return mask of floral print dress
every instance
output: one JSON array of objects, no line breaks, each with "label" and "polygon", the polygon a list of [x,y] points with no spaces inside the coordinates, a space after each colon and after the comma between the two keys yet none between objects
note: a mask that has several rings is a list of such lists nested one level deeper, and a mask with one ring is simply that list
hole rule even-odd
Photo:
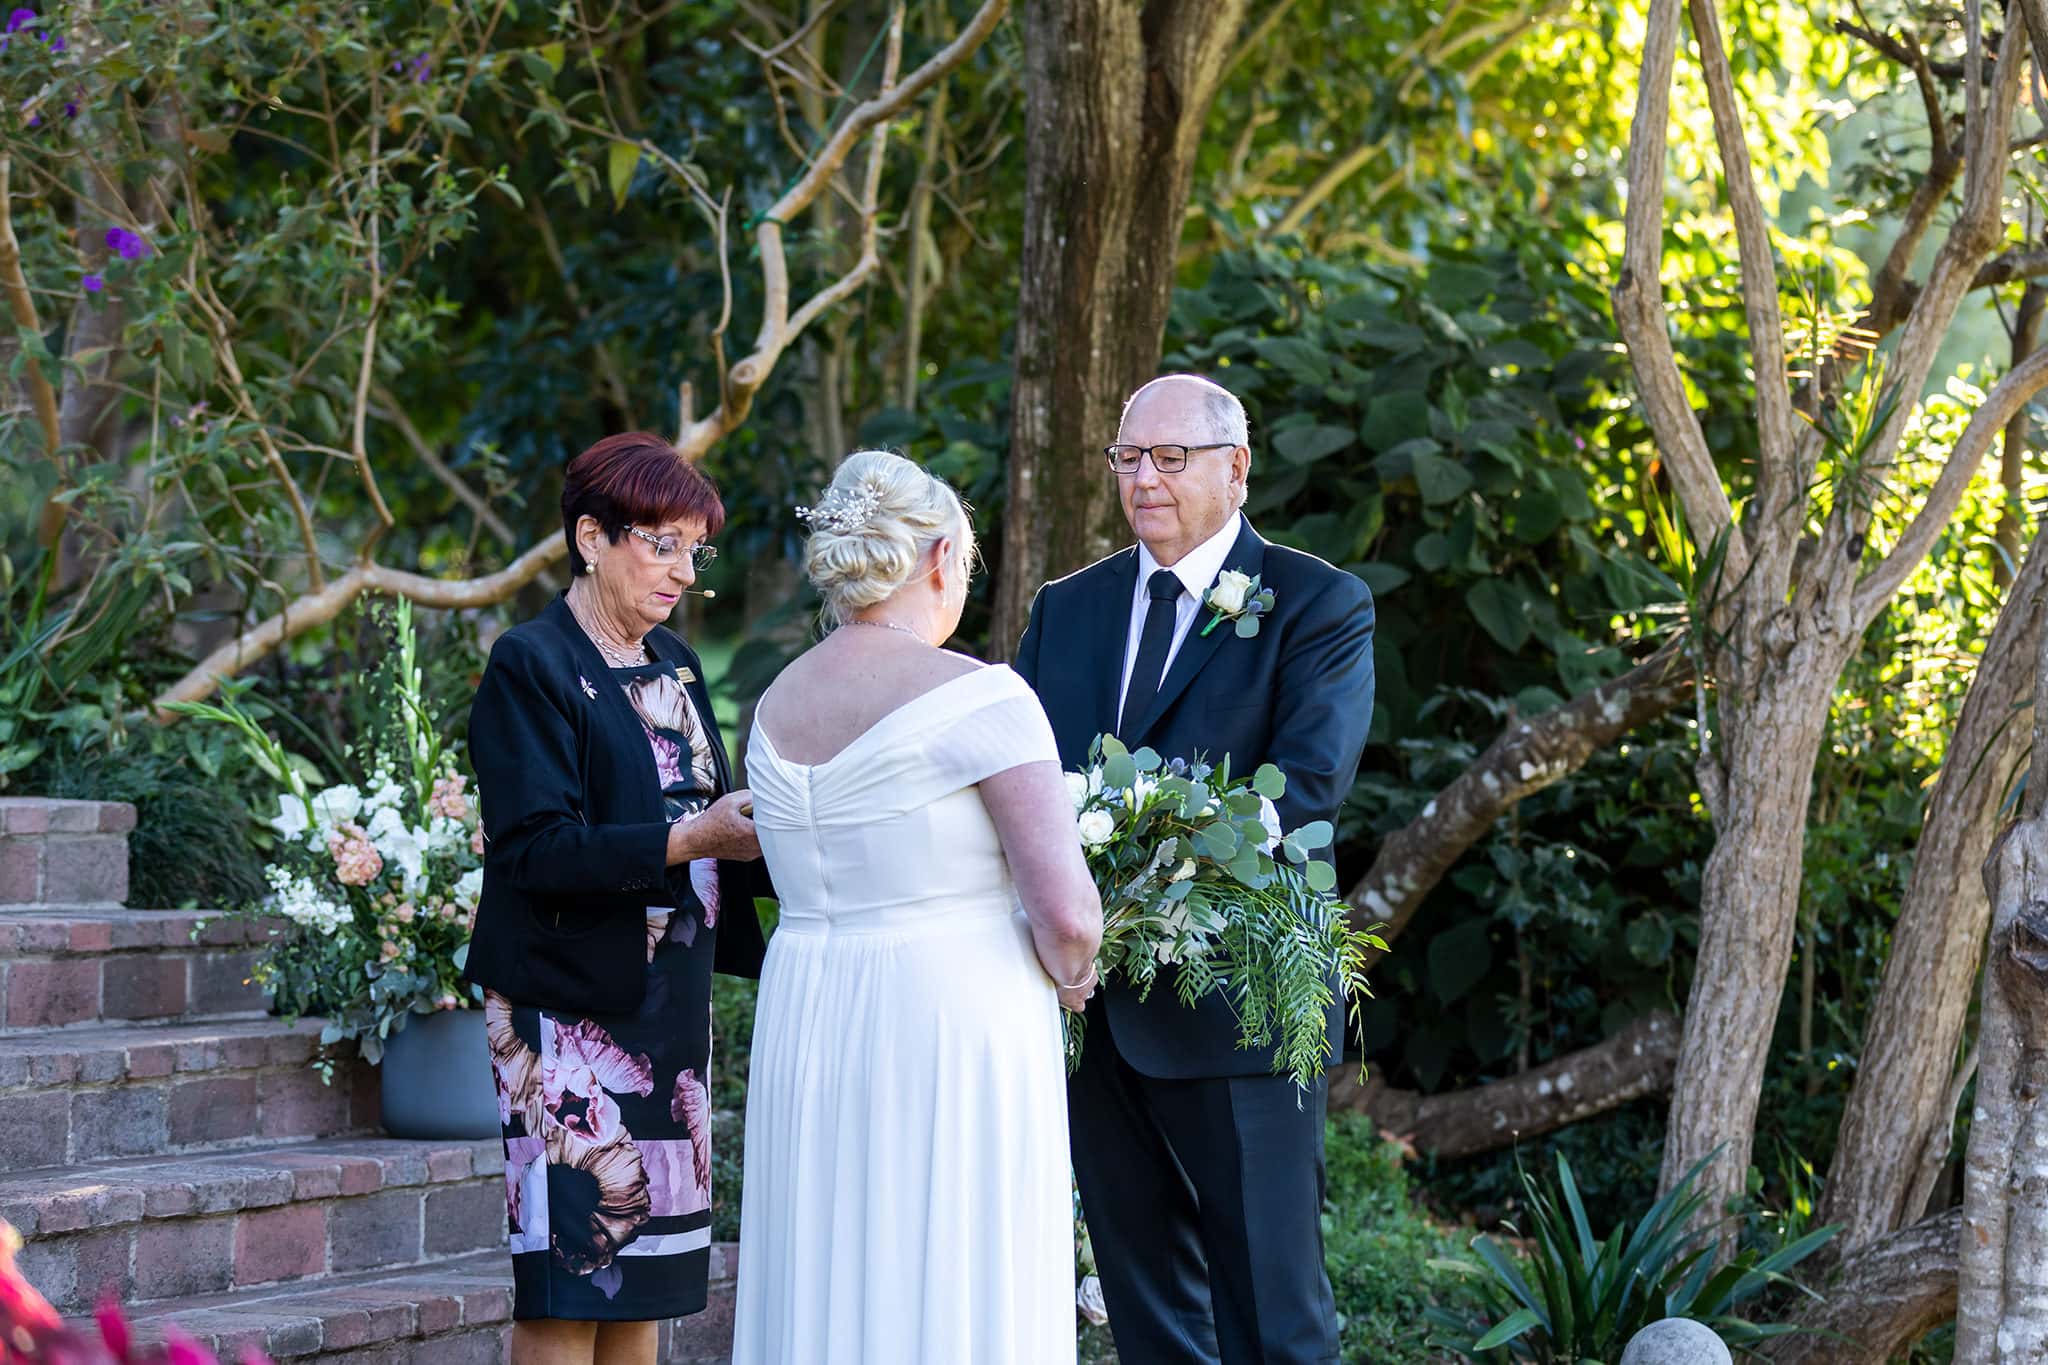
[{"label": "floral print dress", "polygon": [[[706,1306],[711,1196],[710,1102],[707,1089],[714,929],[718,913],[718,863],[708,859],[670,870],[671,905],[647,911],[647,990],[634,1013],[575,1016],[529,1007],[487,990],[485,1011],[505,1145],[516,1317],[592,1321],[656,1320],[697,1313]],[[611,671],[642,721],[671,823],[699,815],[719,794],[715,762],[702,724],[672,665],[652,662]]]}]

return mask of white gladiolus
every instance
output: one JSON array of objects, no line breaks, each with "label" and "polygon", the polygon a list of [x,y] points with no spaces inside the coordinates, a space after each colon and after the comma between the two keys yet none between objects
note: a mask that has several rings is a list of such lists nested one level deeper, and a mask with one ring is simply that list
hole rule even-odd
[{"label": "white gladiolus", "polygon": [[379,785],[363,799],[362,811],[367,814],[386,809],[396,809],[404,802],[404,790],[386,774],[378,774],[377,778]]},{"label": "white gladiolus", "polygon": [[454,895],[457,904],[466,911],[475,909],[479,901],[484,874],[480,867],[463,875],[455,884]]},{"label": "white gladiolus", "polygon": [[386,806],[377,810],[366,831],[377,850],[387,863],[400,869],[405,890],[409,893],[417,892],[423,879],[423,862],[427,839],[426,830],[406,827],[402,817],[396,809]]},{"label": "white gladiolus", "polygon": [[1078,820],[1079,833],[1085,845],[1092,849],[1100,847],[1108,843],[1114,835],[1115,827],[1114,818],[1106,811],[1094,810],[1083,813]]},{"label": "white gladiolus", "polygon": [[305,802],[295,795],[287,793],[280,797],[280,809],[278,815],[270,821],[271,827],[286,840],[296,840],[310,829],[310,825]]},{"label": "white gladiolus", "polygon": [[1238,613],[1243,610],[1251,584],[1250,577],[1236,570],[1225,570],[1219,576],[1208,597],[1208,605],[1226,615]]}]

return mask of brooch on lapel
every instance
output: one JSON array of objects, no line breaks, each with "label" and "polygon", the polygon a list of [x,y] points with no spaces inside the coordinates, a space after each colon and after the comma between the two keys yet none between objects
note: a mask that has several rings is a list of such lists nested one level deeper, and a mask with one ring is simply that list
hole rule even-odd
[{"label": "brooch on lapel", "polygon": [[1272,609],[1275,599],[1273,591],[1262,589],[1260,576],[1248,576],[1236,570],[1224,570],[1205,598],[1205,604],[1213,613],[1201,633],[1205,637],[1219,624],[1227,620],[1235,623],[1235,632],[1241,639],[1258,635],[1260,618]]},{"label": "brooch on lapel", "polygon": [[686,686],[697,682],[697,676],[689,667],[678,664],[675,668],[675,674],[678,684]]},{"label": "brooch on lapel", "polygon": [[579,674],[578,681],[581,688],[587,698],[594,700],[598,694],[587,678]]}]

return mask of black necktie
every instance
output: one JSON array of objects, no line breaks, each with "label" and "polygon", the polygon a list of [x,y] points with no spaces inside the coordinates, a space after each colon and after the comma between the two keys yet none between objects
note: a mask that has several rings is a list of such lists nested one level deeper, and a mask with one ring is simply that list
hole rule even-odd
[{"label": "black necktie", "polygon": [[1158,691],[1175,631],[1178,599],[1183,589],[1181,581],[1171,569],[1160,569],[1147,580],[1149,603],[1136,660],[1130,677],[1118,726],[1118,736],[1129,740],[1132,731],[1145,715]]}]

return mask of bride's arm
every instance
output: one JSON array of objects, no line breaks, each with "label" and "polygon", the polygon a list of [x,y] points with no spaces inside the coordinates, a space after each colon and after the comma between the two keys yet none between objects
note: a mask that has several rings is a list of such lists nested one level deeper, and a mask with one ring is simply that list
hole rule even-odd
[{"label": "bride's arm", "polygon": [[1101,938],[1101,906],[1075,831],[1071,800],[1058,762],[1047,760],[1018,765],[983,780],[979,787],[1000,837],[1019,896],[1029,920],[1038,957],[1055,984],[1062,987],[1062,1003],[1077,1009],[1091,991],[1094,958]]}]

